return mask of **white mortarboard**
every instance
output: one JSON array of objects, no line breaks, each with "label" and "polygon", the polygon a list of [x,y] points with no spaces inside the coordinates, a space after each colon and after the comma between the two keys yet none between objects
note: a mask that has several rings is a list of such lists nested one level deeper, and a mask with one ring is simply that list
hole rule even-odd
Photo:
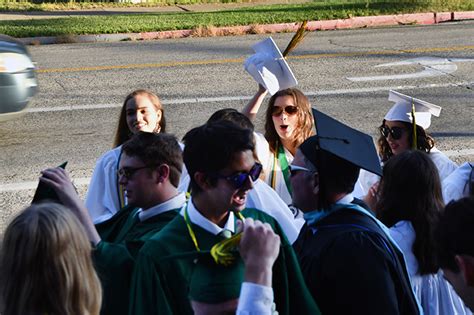
[{"label": "white mortarboard", "polygon": [[391,121],[402,121],[412,123],[412,117],[411,113],[412,109],[412,102],[415,107],[415,118],[416,124],[426,130],[430,126],[431,122],[431,115],[439,117],[442,108],[441,107],[416,98],[411,97],[407,95],[391,90],[389,92],[389,100],[395,102],[395,103],[385,116],[384,119]]},{"label": "white mortarboard", "polygon": [[255,54],[246,59],[244,66],[246,71],[260,84],[266,88],[271,95],[273,95],[281,90],[293,87],[297,85],[297,81],[285,59],[280,51],[271,37],[270,37],[252,46]]}]

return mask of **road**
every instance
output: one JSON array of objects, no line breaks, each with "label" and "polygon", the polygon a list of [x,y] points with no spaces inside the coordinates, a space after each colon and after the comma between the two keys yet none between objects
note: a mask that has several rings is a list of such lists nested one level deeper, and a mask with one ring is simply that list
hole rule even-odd
[{"label": "road", "polygon": [[[217,109],[227,107],[242,108],[256,89],[256,85],[243,68],[243,60],[253,52],[250,46],[268,35],[246,36],[87,44],[69,44],[46,46],[32,46],[30,50],[40,69],[38,75],[40,91],[32,103],[28,113],[16,120],[0,123],[0,232],[10,216],[30,202],[41,169],[69,161],[68,168],[83,196],[96,159],[111,146],[121,102],[127,93],[138,88],[146,88],[157,92],[164,102],[169,131],[181,138],[188,129],[202,123]],[[392,88],[442,106],[441,116],[434,119],[429,130],[435,137],[438,147],[458,163],[474,159],[474,21],[431,26],[409,26],[309,33],[302,44],[292,54],[289,62],[299,82],[299,86],[309,97],[314,106],[352,126],[375,136],[384,115],[392,104],[387,100],[388,90]],[[291,34],[272,35],[282,50],[291,38]],[[262,129],[262,114],[257,122],[257,129]]]}]

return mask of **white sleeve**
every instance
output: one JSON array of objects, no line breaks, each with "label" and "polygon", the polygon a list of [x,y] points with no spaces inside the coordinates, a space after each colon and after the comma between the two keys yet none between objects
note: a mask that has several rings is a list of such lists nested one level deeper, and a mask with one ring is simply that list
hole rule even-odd
[{"label": "white sleeve", "polygon": [[105,221],[121,209],[116,171],[121,150],[121,146],[105,153],[104,155],[100,157],[96,164],[86,196],[85,205],[95,225],[96,224]]},{"label": "white sleeve", "polygon": [[236,315],[271,315],[273,312],[273,299],[274,301],[273,289],[270,287],[260,285],[248,282],[243,282],[242,285]]},{"label": "white sleeve", "polygon": [[261,180],[259,178],[254,184],[254,188],[249,191],[247,199],[246,206],[250,208],[254,208],[262,211],[270,215],[278,222],[291,245],[297,238],[302,225],[299,221],[296,221],[292,212],[287,205],[271,187]]}]

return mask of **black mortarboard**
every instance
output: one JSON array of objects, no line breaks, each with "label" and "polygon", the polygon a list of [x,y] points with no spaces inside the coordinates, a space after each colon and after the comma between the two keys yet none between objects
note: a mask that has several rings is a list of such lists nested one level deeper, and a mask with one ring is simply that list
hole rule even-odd
[{"label": "black mortarboard", "polygon": [[[56,193],[53,189],[42,182],[40,181],[38,185],[33,198],[32,203],[37,203],[48,200],[60,203],[59,198]],[[67,165],[67,161],[58,166],[64,169]]]},{"label": "black mortarboard", "polygon": [[381,167],[372,137],[348,126],[317,110],[313,108],[312,111],[315,122],[316,131],[316,135],[309,138],[301,144],[300,149],[308,160],[318,167],[318,151],[322,150],[330,153],[357,166],[375,174],[382,175]]}]

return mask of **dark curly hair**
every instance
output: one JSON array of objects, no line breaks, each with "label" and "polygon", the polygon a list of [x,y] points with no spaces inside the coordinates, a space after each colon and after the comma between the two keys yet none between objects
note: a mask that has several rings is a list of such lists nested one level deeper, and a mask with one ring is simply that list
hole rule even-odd
[{"label": "dark curly hair", "polygon": [[[417,137],[417,149],[427,153],[429,153],[435,144],[434,140],[422,127],[417,125],[416,127]],[[393,155],[389,145],[386,138],[381,134],[377,142],[378,148],[378,152],[382,162],[388,161]],[[412,124],[407,122],[400,121],[404,126],[408,130],[412,131]],[[409,132],[409,143],[411,148],[413,141],[413,136],[412,132]],[[385,126],[386,119],[384,119],[379,129]]]}]

